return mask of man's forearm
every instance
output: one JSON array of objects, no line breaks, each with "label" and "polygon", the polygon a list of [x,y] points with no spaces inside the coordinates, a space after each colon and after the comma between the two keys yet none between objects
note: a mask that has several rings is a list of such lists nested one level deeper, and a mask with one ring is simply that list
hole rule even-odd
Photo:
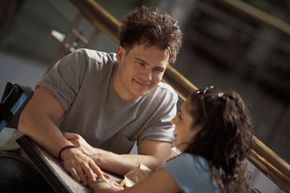
[{"label": "man's forearm", "polygon": [[90,156],[94,159],[95,163],[103,169],[118,175],[123,175],[132,170],[138,167],[141,163],[153,170],[159,167],[164,163],[159,159],[151,155],[129,154],[121,154],[121,155],[110,152],[103,150],[97,149],[97,153]]},{"label": "man's forearm", "polygon": [[57,156],[60,149],[66,145],[71,144],[71,143],[62,136],[62,134],[53,122],[46,117],[39,115],[33,115],[31,116],[21,117],[19,124],[18,130],[24,134],[29,136],[44,148],[48,151],[55,156]]},{"label": "man's forearm", "polygon": [[24,134],[28,135],[52,154],[55,156],[57,156],[59,150],[63,147],[71,143],[65,139],[59,129],[55,124],[59,118],[63,115],[64,111],[62,107],[51,92],[47,89],[43,87],[38,87],[35,91],[33,96],[25,107],[20,116],[18,130]]}]

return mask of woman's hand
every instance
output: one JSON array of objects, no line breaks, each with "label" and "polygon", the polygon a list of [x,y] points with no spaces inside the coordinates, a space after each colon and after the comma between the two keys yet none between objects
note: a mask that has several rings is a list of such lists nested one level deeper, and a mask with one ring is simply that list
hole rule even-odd
[{"label": "woman's hand", "polygon": [[111,193],[120,191],[124,189],[125,188],[120,187],[119,184],[110,182],[110,180],[108,179],[103,178],[99,178],[94,182],[90,182],[89,187],[96,193]]}]

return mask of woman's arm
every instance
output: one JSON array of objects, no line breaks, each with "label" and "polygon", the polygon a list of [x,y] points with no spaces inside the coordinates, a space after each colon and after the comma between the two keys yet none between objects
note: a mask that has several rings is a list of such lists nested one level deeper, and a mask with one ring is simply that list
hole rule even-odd
[{"label": "woman's arm", "polygon": [[165,171],[161,169],[156,172],[155,172],[149,177],[145,180],[140,182],[134,186],[130,188],[122,190],[118,190],[118,189],[111,186],[105,182],[94,184],[90,186],[94,189],[94,193],[112,193],[116,192],[121,193],[137,193],[135,192],[142,193],[149,193],[147,192],[154,193],[176,193],[181,191],[180,189],[172,177]]}]

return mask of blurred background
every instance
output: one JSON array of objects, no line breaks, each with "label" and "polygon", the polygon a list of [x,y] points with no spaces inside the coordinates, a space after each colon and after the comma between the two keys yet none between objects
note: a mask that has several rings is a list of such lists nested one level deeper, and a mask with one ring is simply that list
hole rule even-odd
[{"label": "blurred background", "polygon": [[[120,1],[108,0],[98,0],[96,1],[120,21],[136,6],[145,5],[157,7],[167,12],[179,21],[184,33],[184,43],[174,67],[195,85],[201,87],[213,85],[225,90],[234,90],[240,93],[245,100],[252,114],[254,125],[254,132],[256,136],[282,158],[289,163],[290,159],[290,75],[290,0],[246,0],[242,1],[230,0],[213,1],[209,0],[124,0]],[[75,22],[78,10],[69,0],[0,0],[0,93],[2,94],[7,81],[14,82],[33,87],[50,66],[63,54],[62,41],[71,28],[72,23]],[[251,183],[262,192],[283,192],[249,163],[252,174]],[[114,52],[117,45],[107,34],[101,33],[97,39],[92,38],[89,47],[103,51]],[[80,25],[78,32],[82,35],[88,35],[96,33],[90,23],[84,20]],[[72,46],[77,48],[84,45],[76,38]],[[7,133],[0,133],[0,140],[6,139]]]}]

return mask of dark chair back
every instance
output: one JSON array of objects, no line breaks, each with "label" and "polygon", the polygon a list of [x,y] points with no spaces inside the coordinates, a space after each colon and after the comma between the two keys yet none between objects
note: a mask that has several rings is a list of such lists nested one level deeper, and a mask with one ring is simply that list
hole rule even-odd
[{"label": "dark chair back", "polygon": [[2,96],[0,106],[0,131],[5,127],[15,128],[16,129],[18,125],[19,117],[26,104],[27,104],[29,100],[32,96],[33,94],[33,90],[29,87],[24,86],[14,83],[7,82],[7,83]]}]

